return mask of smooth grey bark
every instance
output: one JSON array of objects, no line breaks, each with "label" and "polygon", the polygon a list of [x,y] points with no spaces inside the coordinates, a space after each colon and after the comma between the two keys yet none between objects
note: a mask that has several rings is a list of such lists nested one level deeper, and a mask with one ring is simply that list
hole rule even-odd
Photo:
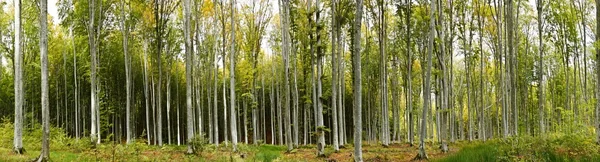
[{"label": "smooth grey bark", "polygon": [[191,17],[190,12],[190,7],[191,5],[190,0],[184,0],[184,37],[185,41],[186,69],[186,92],[187,124],[186,122],[187,130],[187,153],[189,154],[193,153],[193,149],[190,142],[194,137],[194,120],[192,110],[193,112],[192,101],[192,79],[193,81],[192,75],[193,71],[192,66],[193,57],[192,53],[192,49],[190,33],[190,22],[191,24],[190,17]]},{"label": "smooth grey bark", "polygon": [[[77,56],[75,43],[75,39],[73,35],[73,23],[71,23],[69,27],[69,37],[71,40],[71,46],[73,49],[73,63],[74,91],[74,95],[75,119],[75,134],[76,140],[79,140],[80,136],[80,123],[79,119],[80,114],[79,99],[79,89],[77,73]],[[74,5],[72,0],[68,0],[69,6],[69,10],[73,12],[74,12]]]},{"label": "smooth grey bark", "polygon": [[[274,99],[275,92],[274,79],[271,79],[271,92],[269,96],[270,96],[270,109],[271,115],[270,119],[271,133],[271,144],[274,145],[275,145],[275,124],[274,120],[275,116],[275,104],[276,106]],[[274,76],[275,75],[274,66],[272,66],[272,76]]]},{"label": "smooth grey bark", "polygon": [[[322,79],[323,69],[322,65],[323,59],[322,49],[318,47],[317,48],[316,58],[317,70],[317,77],[316,75],[317,83],[317,94],[316,98],[317,102],[316,118],[317,143],[317,151],[318,151],[317,155],[319,156],[323,156],[324,154],[325,143],[324,130],[325,128],[323,118],[323,104],[321,99],[322,95]],[[320,45],[321,43],[320,35],[317,35],[317,45]],[[319,12],[316,13],[316,24],[319,24]],[[316,3],[316,10],[318,11],[319,9],[319,0],[317,0]],[[319,33],[318,30],[317,33]]]},{"label": "smooth grey bark", "polygon": [[[484,141],[486,140],[485,127],[485,115],[484,100],[485,92],[483,86],[484,74],[483,76],[484,70],[484,59],[486,59],[486,56],[484,56],[483,47],[483,25],[485,22],[485,20],[481,14],[478,14],[478,20],[479,36],[479,40],[480,70],[480,82],[479,89],[480,93],[479,96],[480,100],[478,114],[478,137],[479,139]],[[481,1],[478,2],[478,7],[480,11],[483,6]]]},{"label": "smooth grey bark", "polygon": [[354,78],[353,87],[353,106],[354,138],[354,162],[362,162],[362,144],[361,146],[362,138],[362,120],[361,116],[362,112],[361,72],[361,56],[360,52],[361,48],[361,32],[362,23],[361,25],[363,10],[363,0],[356,0],[356,9],[355,18],[353,24],[353,38],[352,42],[353,46],[352,54],[353,74],[353,80]]},{"label": "smooth grey bark", "polygon": [[[420,139],[419,152],[415,159],[428,159],[425,149],[425,137],[427,133],[426,126],[428,110],[432,107],[430,106],[431,88],[431,79],[432,55],[434,46],[435,32],[436,31],[435,26],[435,20],[432,18],[429,25],[429,36],[427,52],[427,62],[425,74],[425,78],[423,83],[424,85],[424,89],[423,94],[424,98],[423,111],[421,120]],[[429,12],[430,17],[434,17],[434,12],[436,9],[436,0],[432,0],[430,3],[430,14]]]},{"label": "smooth grey bark", "polygon": [[243,115],[241,121],[240,119],[240,124],[244,123],[243,124],[243,131],[244,143],[247,144],[248,144],[248,131],[247,124],[248,126],[247,113],[247,102],[246,100],[242,98],[243,106]]},{"label": "smooth grey bark", "polygon": [[[176,84],[176,100],[177,105],[176,109],[177,127],[177,134],[176,136],[177,140],[177,144],[178,146],[181,145],[181,133],[180,126],[181,128],[180,121],[180,105],[179,88],[179,84]],[[187,105],[186,106],[187,108]]]},{"label": "smooth grey bark", "polygon": [[89,40],[89,47],[91,58],[91,63],[90,67],[91,71],[90,77],[91,81],[90,87],[91,97],[91,131],[90,133],[91,141],[99,144],[100,142],[99,135],[98,137],[99,132],[97,132],[99,127],[97,121],[100,119],[97,119],[98,113],[97,115],[98,110],[97,105],[98,107],[97,100],[98,98],[96,93],[97,89],[96,80],[96,66],[97,62],[96,53],[96,35],[95,31],[96,29],[94,25],[95,23],[95,6],[96,0],[88,0],[89,10],[88,34]]},{"label": "smooth grey bark", "polygon": [[282,99],[280,91],[281,91],[281,86],[279,82],[277,85],[277,92],[276,90],[277,96],[277,102],[276,100],[277,106],[277,123],[278,129],[277,127],[278,134],[278,138],[277,143],[278,141],[279,145],[283,145],[284,140],[283,133],[283,127],[282,120],[283,122],[282,115],[282,107],[281,109],[282,102],[281,104]]},{"label": "smooth grey bark", "polygon": [[24,98],[23,79],[23,58],[21,46],[22,27],[21,25],[22,21],[21,16],[21,0],[14,0],[14,29],[15,33],[14,40],[14,99],[15,103],[14,130],[13,147],[13,151],[18,154],[24,154],[25,152],[23,145],[22,137],[23,133],[23,102]]},{"label": "smooth grey bark", "polygon": [[121,28],[120,29],[122,34],[123,40],[123,49],[125,65],[126,83],[126,143],[128,144],[132,143],[134,139],[133,140],[132,132],[133,132],[131,124],[131,72],[130,57],[128,51],[128,43],[129,29],[127,25],[127,22],[125,10],[125,2],[126,1],[122,0],[120,2],[120,19],[119,23]]},{"label": "smooth grey bark", "polygon": [[[596,50],[596,98],[600,98],[600,64],[597,62],[600,62],[600,50]],[[596,102],[596,142],[600,144],[600,102]],[[600,21],[596,21],[596,33],[600,33]],[[596,20],[600,20],[600,10],[596,10]],[[596,0],[596,8],[600,8],[600,0]],[[600,37],[596,36],[596,42],[600,41]]]},{"label": "smooth grey bark", "polygon": [[542,19],[543,5],[543,1],[541,0],[536,0],[538,28],[539,46],[538,44],[539,64],[538,75],[539,75],[538,102],[539,123],[540,127],[540,134],[543,135],[545,134],[544,111],[545,104],[544,83],[544,69],[543,56],[544,58],[543,49],[543,36],[542,34],[543,30]]},{"label": "smooth grey bark", "polygon": [[337,64],[336,44],[338,40],[336,40],[337,36],[337,32],[336,28],[337,28],[336,16],[337,16],[336,10],[337,0],[336,2],[335,0],[331,2],[332,8],[332,18],[331,39],[332,43],[331,47],[332,55],[332,82],[331,80],[332,86],[332,101],[331,107],[332,115],[332,128],[333,140],[331,143],[333,144],[333,148],[335,152],[339,152],[339,145],[338,138],[339,136],[338,131],[337,106],[337,88],[338,88],[337,84],[338,76],[337,68],[338,62]]},{"label": "smooth grey bark", "polygon": [[143,58],[144,78],[144,88],[145,108],[146,126],[147,142],[149,145],[151,136],[150,131],[150,119],[149,106],[150,102],[149,98],[150,98],[148,83],[148,74],[147,55],[147,42],[146,38],[143,38],[142,47],[143,45]]},{"label": "smooth grey bark", "polygon": [[411,48],[412,50],[410,35],[411,24],[410,19],[411,21],[412,7],[412,1],[410,0],[406,0],[405,3],[407,3],[408,7],[406,9],[407,14],[406,19],[406,41],[407,47],[406,45],[407,59],[407,82],[406,99],[407,97],[406,106],[406,116],[408,124],[407,123],[408,129],[408,135],[407,139],[411,146],[414,144],[414,126],[413,115],[412,111],[413,111],[412,99],[413,95],[412,84],[412,61]]},{"label": "smooth grey bark", "polygon": [[48,46],[47,7],[47,0],[39,0],[40,10],[39,18],[40,24],[40,39],[39,44],[40,48],[41,68],[41,88],[42,122],[42,147],[41,151],[40,156],[37,161],[49,161],[50,128],[49,126],[50,122],[49,109],[49,94],[48,75],[49,77],[48,68]]},{"label": "smooth grey bark", "polygon": [[[167,89],[167,98],[166,102],[167,112],[166,114],[167,118],[167,143],[170,144],[171,144],[171,121],[170,117],[171,101],[171,84],[170,63],[169,64],[169,73],[167,73],[167,79],[166,83]],[[191,113],[194,114],[196,113]]]},{"label": "smooth grey bark", "polygon": [[[508,89],[509,93],[510,101],[510,107],[513,111],[512,116],[513,114],[514,130],[514,135],[518,135],[518,119],[516,103],[516,71],[515,73],[516,65],[516,60],[514,46],[514,35],[513,16],[513,0],[506,0],[507,12],[506,10],[507,18],[507,26],[506,24],[507,32],[508,47],[509,71],[509,82],[510,84]],[[567,80],[567,86],[568,84],[568,78]],[[569,94],[568,91],[567,89],[567,94]]]},{"label": "smooth grey bark", "polygon": [[285,125],[285,139],[287,147],[287,151],[290,152],[293,150],[293,143],[292,139],[290,105],[290,90],[289,73],[290,69],[289,65],[290,45],[291,43],[290,38],[289,27],[290,29],[289,20],[289,9],[289,0],[281,0],[280,3],[283,14],[281,21],[283,22],[282,29],[283,47],[282,52],[283,50],[284,72],[284,100],[283,113]]},{"label": "smooth grey bark", "polygon": [[230,122],[232,139],[233,151],[236,152],[238,151],[237,144],[237,130],[236,121],[235,100],[236,102],[235,95],[235,22],[234,24],[235,15],[233,14],[235,1],[233,0],[229,0],[232,4],[231,11],[231,27],[232,31],[231,38],[231,43],[230,64],[230,103],[231,105],[230,114],[231,119]]},{"label": "smooth grey bark", "polygon": [[377,5],[379,12],[378,19],[378,24],[379,34],[378,32],[379,43],[380,63],[379,61],[380,71],[380,79],[381,109],[381,137],[382,137],[381,141],[383,146],[388,146],[390,142],[389,139],[389,130],[388,99],[387,76],[387,55],[385,51],[386,45],[385,34],[386,32],[385,1],[381,0],[377,0]]}]

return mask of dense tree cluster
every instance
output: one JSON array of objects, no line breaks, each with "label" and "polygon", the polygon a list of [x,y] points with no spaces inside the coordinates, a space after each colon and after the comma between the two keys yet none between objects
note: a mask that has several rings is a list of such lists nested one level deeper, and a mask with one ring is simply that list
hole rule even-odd
[{"label": "dense tree cluster", "polygon": [[289,152],[301,145],[316,144],[317,156],[323,156],[325,145],[331,145],[335,151],[353,142],[355,161],[361,161],[361,142],[378,143],[384,146],[399,142],[420,143],[417,159],[427,158],[424,142],[429,141],[439,142],[444,153],[448,150],[448,144],[460,140],[483,140],[523,135],[543,136],[548,132],[572,132],[596,134],[600,141],[600,101],[600,51],[596,50],[600,1],[574,0],[336,0],[91,0],[84,1],[59,0],[57,4],[58,15],[47,15],[47,0],[31,1],[14,0],[0,3],[0,115],[14,122],[14,151],[23,153],[22,132],[42,128],[44,133],[41,161],[48,160],[49,126],[64,128],[67,134],[77,139],[83,138],[97,144],[108,141],[130,143],[140,139],[151,145],[186,144],[196,136],[202,136],[216,146],[223,145],[237,151],[237,143],[286,145]]}]

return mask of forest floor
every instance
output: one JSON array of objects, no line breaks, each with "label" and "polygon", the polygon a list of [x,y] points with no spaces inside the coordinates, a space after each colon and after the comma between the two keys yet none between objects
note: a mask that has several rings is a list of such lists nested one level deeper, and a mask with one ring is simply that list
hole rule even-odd
[{"label": "forest floor", "polygon": [[[161,147],[146,144],[144,139],[138,139],[136,143],[126,145],[119,142],[104,141],[98,145],[92,145],[88,137],[77,140],[64,134],[64,129],[54,128],[49,131],[51,135],[50,144],[50,161],[75,161],[79,162],[92,161],[189,161],[197,162],[208,161],[226,162],[231,161],[250,161],[269,162],[273,161],[292,162],[302,162],[325,161],[348,162],[353,161],[353,148],[351,144],[341,148],[339,152],[335,152],[330,144],[326,146],[324,157],[316,157],[316,145],[301,146],[288,153],[285,146],[273,145],[254,145],[238,144],[238,152],[232,153],[230,143],[226,147],[223,142],[218,148],[214,145],[204,145],[201,152],[191,155],[185,154],[187,146],[165,145]],[[442,153],[437,143],[427,143],[426,150],[431,161],[452,162],[458,161],[463,162],[526,161],[556,161],[560,162],[581,161],[600,161],[600,146],[596,142],[595,134],[593,129],[579,129],[565,133],[555,132],[540,136],[531,136],[527,135],[504,138],[496,138],[485,141],[475,140],[471,142],[465,140],[449,144],[449,153]],[[13,134],[12,123],[5,121],[0,123],[0,162],[9,161],[30,161],[39,156],[41,148],[41,130],[38,126],[24,131],[23,141],[26,154],[18,155],[12,151]],[[417,154],[418,148],[405,143],[394,143],[385,148],[380,144],[363,142],[363,160],[372,162],[399,161],[411,161]],[[113,137],[108,135],[108,139]]]},{"label": "forest floor", "polygon": [[[317,157],[315,145],[301,146],[288,153],[285,146],[271,145],[254,145],[238,144],[239,152],[231,153],[231,144],[225,147],[223,143],[218,147],[211,145],[206,145],[201,153],[190,155],[185,154],[187,146],[167,145],[160,147],[146,144],[141,142],[129,145],[106,142],[91,148],[88,139],[82,139],[77,142],[71,138],[67,141],[57,140],[51,143],[50,161],[169,161],[189,161],[198,162],[209,161],[223,162],[234,161],[239,162],[243,161],[276,162],[311,162],[316,161],[339,162],[353,162],[353,146],[342,147],[339,152],[334,152],[331,146],[325,148],[325,157]],[[430,161],[452,162],[458,161],[462,162],[525,161],[600,161],[600,148],[590,136],[561,135],[559,136],[550,136],[541,138],[528,136],[489,140],[485,142],[479,141],[468,142],[466,141],[450,143],[450,153],[443,153],[438,149],[439,145],[431,143],[427,143],[427,152]],[[386,147],[379,144],[369,144],[365,142],[363,146],[363,160],[369,162],[394,162],[411,161],[416,156],[418,147],[403,143],[396,143]],[[39,154],[39,144],[32,144],[26,145],[27,152],[23,155],[15,155],[9,145],[12,140],[6,136],[0,138],[0,161],[33,161]],[[33,140],[28,138],[24,141]]]},{"label": "forest floor", "polygon": [[[252,145],[239,144],[240,151],[236,153],[231,153],[231,145],[226,147],[222,144],[217,148],[213,145],[208,145],[203,152],[193,155],[185,155],[186,146],[166,145],[162,147],[136,144],[128,146],[107,143],[99,145],[95,148],[80,148],[76,147],[58,148],[51,148],[50,160],[55,161],[225,161],[262,161],[266,162],[273,161],[297,162],[328,161],[346,162],[353,161],[353,147],[342,147],[339,152],[335,153],[332,147],[326,147],[326,157],[316,157],[316,145],[301,146],[287,154],[285,146],[265,145],[256,146]],[[376,162],[391,161],[411,161],[416,155],[418,150],[416,146],[411,147],[409,144],[392,144],[386,148],[381,145],[371,145],[365,144],[363,147],[363,159],[366,161]],[[22,155],[15,155],[11,148],[0,147],[0,161],[30,161],[35,159],[39,154],[40,150],[27,150],[26,154]],[[429,145],[427,148],[428,155],[430,159],[439,159],[458,151],[463,144],[456,144],[455,147],[450,147],[450,153],[444,154],[434,147],[438,146]]]}]

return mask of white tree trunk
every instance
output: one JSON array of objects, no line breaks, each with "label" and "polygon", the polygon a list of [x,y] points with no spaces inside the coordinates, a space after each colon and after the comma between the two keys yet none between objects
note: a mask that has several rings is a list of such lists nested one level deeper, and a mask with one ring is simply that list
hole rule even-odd
[{"label": "white tree trunk", "polygon": [[233,151],[236,152],[238,151],[237,146],[237,130],[236,121],[235,100],[236,102],[235,95],[235,25],[234,21],[235,17],[233,13],[234,11],[235,2],[234,0],[230,0],[231,4],[232,2],[231,13],[232,17],[231,18],[231,27],[232,31],[231,38],[231,43],[230,64],[230,103],[231,105],[230,114],[231,119],[230,122],[232,139]]},{"label": "white tree trunk", "polygon": [[190,12],[190,7],[191,5],[190,0],[184,0],[184,37],[185,41],[186,69],[186,90],[187,124],[187,153],[189,154],[194,152],[190,143],[193,138],[194,134],[194,120],[192,110],[193,112],[192,99],[192,79],[193,81],[192,74],[192,63],[193,59],[190,32],[191,32],[190,27],[190,22],[191,24],[190,17],[191,17]]},{"label": "white tree trunk", "polygon": [[49,159],[50,130],[49,123],[49,96],[48,98],[49,93],[48,76],[49,76],[48,69],[48,48],[47,14],[47,0],[40,0],[40,20],[40,39],[39,43],[40,47],[41,69],[41,83],[42,119],[42,129],[43,133],[42,138],[42,147],[41,154],[38,161],[48,161]]},{"label": "white tree trunk", "polygon": [[97,98],[96,71],[96,66],[97,62],[96,53],[96,40],[95,35],[96,37],[95,30],[96,30],[94,26],[95,22],[95,6],[96,0],[88,0],[89,9],[89,13],[88,32],[91,60],[91,78],[90,76],[91,82],[90,88],[91,94],[91,135],[90,133],[91,141],[94,142],[99,143],[100,139],[98,137],[99,132],[97,132],[99,127],[98,124],[97,114],[98,110],[97,105]]},{"label": "white tree trunk", "polygon": [[14,77],[14,87],[15,109],[14,134],[13,149],[15,153],[20,154],[24,153],[22,138],[23,132],[23,101],[24,97],[23,82],[23,57],[21,47],[21,35],[22,28],[21,23],[21,0],[14,0],[14,29],[15,33],[14,40],[14,70],[15,68]]},{"label": "white tree trunk", "polygon": [[354,96],[353,103],[354,137],[354,162],[362,162],[362,144],[361,146],[362,138],[362,105],[361,72],[361,56],[360,52],[361,48],[361,32],[362,23],[361,25],[363,10],[363,0],[356,0],[356,12],[354,21],[353,26],[353,37],[352,43],[354,48],[352,52],[353,76],[354,81],[353,84],[353,92]]},{"label": "white tree trunk", "polygon": [[[435,20],[432,18],[430,21],[430,26],[428,45],[428,55],[426,60],[427,62],[427,68],[425,72],[424,87],[423,95],[424,97],[423,111],[421,120],[420,139],[419,152],[416,159],[428,159],[427,155],[425,151],[425,137],[427,133],[427,127],[426,129],[427,121],[427,117],[428,111],[431,107],[430,98],[431,100],[431,79],[432,55],[434,46],[435,30]],[[431,17],[434,17],[434,12],[436,9],[436,1],[431,1],[430,4],[431,5],[430,16]]]}]

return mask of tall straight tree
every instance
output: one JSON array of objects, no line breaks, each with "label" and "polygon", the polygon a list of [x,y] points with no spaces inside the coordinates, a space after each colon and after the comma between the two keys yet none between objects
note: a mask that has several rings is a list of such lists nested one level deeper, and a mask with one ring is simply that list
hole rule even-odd
[{"label": "tall straight tree", "polygon": [[126,139],[126,143],[129,144],[134,141],[133,140],[132,134],[133,132],[131,124],[131,68],[130,57],[128,53],[128,41],[129,31],[126,20],[127,21],[126,17],[125,8],[126,5],[124,0],[121,0],[120,3],[121,14],[120,15],[121,18],[119,22],[120,23],[121,31],[123,39],[123,49],[125,65],[126,83]]},{"label": "tall straight tree", "polygon": [[353,47],[352,54],[353,76],[353,112],[354,134],[354,162],[362,162],[362,144],[361,146],[362,138],[362,111],[361,72],[361,56],[360,52],[361,48],[361,31],[362,23],[361,25],[363,10],[363,0],[356,0],[356,8],[355,17],[353,25],[352,36],[353,34],[352,41]]},{"label": "tall straight tree", "polygon": [[337,91],[338,85],[337,87],[338,74],[337,70],[338,70],[337,64],[336,48],[336,44],[338,40],[336,40],[337,36],[337,32],[336,27],[337,29],[336,15],[337,17],[336,9],[337,1],[333,0],[331,3],[332,18],[331,38],[332,42],[332,78],[332,102],[331,106],[332,110],[331,109],[332,115],[332,129],[333,139],[332,143],[333,145],[334,151],[338,152],[339,150],[338,136],[339,137],[338,131],[337,106]]},{"label": "tall straight tree", "polygon": [[290,103],[290,94],[289,71],[289,60],[290,46],[291,44],[289,31],[290,27],[289,22],[289,12],[290,8],[289,4],[289,0],[282,0],[280,1],[283,13],[282,14],[282,36],[283,40],[282,47],[284,63],[284,87],[285,85],[284,95],[285,99],[284,100],[285,105],[284,105],[282,110],[284,118],[285,126],[285,139],[287,147],[287,151],[290,152],[293,150],[293,144],[291,130],[291,126]]},{"label": "tall straight tree", "polygon": [[49,161],[50,128],[49,125],[50,120],[49,111],[49,94],[48,75],[49,77],[48,68],[48,46],[47,7],[47,0],[40,0],[39,2],[40,12],[39,16],[40,26],[40,39],[39,44],[40,48],[41,70],[41,87],[42,123],[42,147],[41,151],[40,156],[37,161],[40,162],[45,161]]},{"label": "tall straight tree", "polygon": [[178,0],[154,0],[154,20],[156,24],[155,28],[156,46],[158,73],[158,79],[156,95],[157,108],[156,115],[157,116],[156,123],[157,124],[156,129],[157,134],[156,139],[160,147],[163,143],[162,136],[162,100],[161,96],[162,86],[162,57],[164,38],[168,37],[168,33],[168,29],[167,25],[171,15],[177,7],[180,1]]},{"label": "tall straight tree", "polygon": [[231,33],[230,66],[230,109],[230,127],[232,139],[233,151],[236,152],[238,151],[237,144],[237,128],[236,123],[237,125],[236,117],[237,115],[235,109],[236,105],[235,100],[236,102],[235,95],[235,17],[234,12],[235,4],[236,4],[234,0],[230,0],[231,4],[231,10],[230,8],[231,18]]},{"label": "tall straight tree", "polygon": [[[596,98],[600,98],[600,50],[596,50]],[[596,102],[596,143],[600,144],[600,102]],[[600,21],[596,21],[596,34],[600,33]],[[596,9],[596,20],[600,20],[600,10]],[[600,0],[596,0],[596,8],[600,8]],[[596,36],[596,42],[600,42],[600,37]]]},{"label": "tall straight tree", "polygon": [[23,59],[21,47],[21,29],[22,31],[21,22],[21,0],[14,0],[14,29],[15,33],[14,40],[14,90],[15,106],[14,137],[14,144],[13,149],[15,153],[19,154],[23,154],[25,151],[23,147],[22,135],[23,133],[23,102],[24,98],[23,89]]},{"label": "tall straight tree", "polygon": [[543,4],[543,0],[538,0],[536,1],[537,7],[537,13],[538,29],[539,45],[538,49],[539,59],[539,69],[538,67],[539,82],[538,95],[539,95],[538,99],[539,115],[540,134],[544,135],[545,131],[544,112],[545,99],[544,90],[544,75],[543,48],[543,34],[542,36],[543,29],[542,20]]},{"label": "tall straight tree", "polygon": [[382,144],[385,146],[388,146],[390,142],[389,139],[389,123],[388,106],[387,70],[387,57],[385,49],[386,47],[386,42],[385,38],[387,34],[386,33],[386,24],[385,9],[386,5],[385,0],[378,0],[377,5],[379,12],[378,19],[378,27],[379,31],[378,36],[380,60],[379,64],[380,68],[380,75],[381,107],[382,111],[381,129]]},{"label": "tall straight tree", "polygon": [[325,128],[323,118],[323,105],[321,97],[322,97],[322,79],[323,69],[322,65],[323,59],[322,48],[320,48],[321,42],[319,31],[319,22],[320,12],[319,10],[320,4],[319,0],[316,0],[316,10],[317,40],[317,50],[316,57],[317,71],[316,82],[317,80],[316,91],[317,93],[315,98],[317,103],[316,114],[315,113],[316,122],[317,146],[318,156],[324,156],[325,141],[324,130]]},{"label": "tall straight tree", "polygon": [[96,0],[88,0],[88,8],[89,14],[88,31],[89,47],[91,58],[91,63],[90,67],[91,71],[90,77],[91,81],[90,87],[91,97],[91,110],[90,108],[91,116],[91,130],[90,135],[91,141],[99,144],[100,140],[98,137],[99,132],[97,132],[99,127],[97,124],[99,123],[97,118],[98,116],[97,100],[98,98],[96,93],[97,89],[96,80],[96,66],[97,62],[96,53],[96,38],[95,17],[95,8]]},{"label": "tall straight tree", "polygon": [[426,62],[427,62],[424,81],[423,82],[424,86],[423,97],[424,95],[423,111],[421,121],[420,136],[420,140],[419,151],[415,159],[428,159],[425,149],[425,137],[427,134],[427,118],[428,110],[432,107],[430,106],[431,94],[431,76],[432,58],[433,48],[434,50],[435,28],[434,11],[436,11],[436,0],[430,0],[430,11],[429,36],[427,50],[427,55]]},{"label": "tall straight tree", "polygon": [[414,139],[414,128],[413,123],[414,125],[412,110],[413,110],[412,99],[413,95],[412,94],[412,60],[411,49],[412,49],[410,36],[411,22],[410,23],[412,10],[411,8],[412,6],[412,0],[406,0],[405,2],[407,6],[406,9],[406,44],[407,68],[406,85],[407,89],[405,93],[406,93],[406,118],[408,128],[408,137],[407,139],[411,146],[413,145]]},{"label": "tall straight tree", "polygon": [[192,50],[192,44],[190,35],[191,31],[190,26],[191,17],[190,8],[191,5],[190,0],[184,0],[184,37],[185,41],[186,69],[186,91],[187,123],[187,153],[189,154],[193,153],[192,145],[190,143],[193,138],[194,134],[194,119],[192,111],[193,111],[192,102],[192,63],[193,59]]}]

